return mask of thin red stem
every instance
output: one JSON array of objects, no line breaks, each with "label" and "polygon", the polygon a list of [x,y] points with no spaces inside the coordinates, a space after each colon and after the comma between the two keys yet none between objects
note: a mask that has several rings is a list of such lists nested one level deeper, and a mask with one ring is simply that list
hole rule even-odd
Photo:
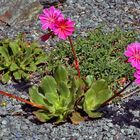
[{"label": "thin red stem", "polygon": [[4,95],[10,98],[12,98],[25,103],[38,108],[44,108],[44,106],[30,102],[30,101],[24,99],[12,94],[2,91],[0,91],[0,94]]},{"label": "thin red stem", "polygon": [[80,73],[79,62],[77,58],[76,52],[73,45],[72,41],[70,37],[68,37],[72,51],[72,52],[74,56],[75,64],[75,68],[77,71],[79,79],[80,77]]}]

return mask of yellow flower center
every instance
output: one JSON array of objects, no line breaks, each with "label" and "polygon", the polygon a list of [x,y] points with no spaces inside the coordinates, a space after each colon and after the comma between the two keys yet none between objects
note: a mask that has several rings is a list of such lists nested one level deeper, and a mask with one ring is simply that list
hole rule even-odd
[{"label": "yellow flower center", "polygon": [[137,60],[140,60],[140,54],[136,54],[135,57]]}]

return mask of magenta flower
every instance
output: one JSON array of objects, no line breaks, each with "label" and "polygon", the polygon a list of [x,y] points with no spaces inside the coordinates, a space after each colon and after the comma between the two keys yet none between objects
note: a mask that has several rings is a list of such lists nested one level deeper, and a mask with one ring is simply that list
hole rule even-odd
[{"label": "magenta flower", "polygon": [[74,26],[75,23],[71,20],[69,18],[67,19],[60,19],[56,22],[53,30],[55,35],[56,35],[60,38],[64,40],[69,36],[71,36],[75,29]]},{"label": "magenta flower", "polygon": [[134,43],[132,43],[128,45],[127,49],[124,54],[126,57],[130,57],[128,59],[128,62],[130,62],[132,66],[138,69],[140,69],[140,43],[136,42]]},{"label": "magenta flower", "polygon": [[135,79],[136,77],[135,82],[138,86],[139,84],[140,86],[140,70],[138,68],[134,74]]},{"label": "magenta flower", "polygon": [[59,18],[64,18],[64,17],[61,12],[60,10],[54,8],[56,7],[52,6],[48,9],[47,8],[43,10],[43,14],[40,14],[39,17],[40,20],[42,25],[42,29],[45,30],[49,28],[49,29],[53,30],[54,26],[54,25],[57,21]]}]

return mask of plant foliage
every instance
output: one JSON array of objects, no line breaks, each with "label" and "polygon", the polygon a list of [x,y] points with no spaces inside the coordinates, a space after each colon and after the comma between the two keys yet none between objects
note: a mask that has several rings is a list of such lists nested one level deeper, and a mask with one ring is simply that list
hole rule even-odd
[{"label": "plant foliage", "polygon": [[[115,86],[114,83],[123,77],[126,77],[126,79],[131,79],[133,70],[130,65],[126,63],[126,59],[123,54],[126,47],[129,43],[133,42],[136,38],[136,34],[132,31],[122,31],[121,29],[117,28],[113,31],[107,33],[102,30],[104,29],[100,27],[90,32],[86,38],[79,38],[74,42],[75,46],[80,67],[81,73],[82,76],[89,75],[94,75],[95,80],[96,79],[104,79],[109,83],[107,84],[112,84],[112,87]],[[72,56],[71,49],[68,44],[70,43],[62,42],[58,44],[58,47],[48,54],[48,61],[50,65],[48,67],[49,70],[53,70],[58,64],[64,64],[68,67],[71,72],[75,73],[74,69],[70,68],[73,64],[74,58],[68,56]]]},{"label": "plant foliage", "polygon": [[18,38],[14,40],[6,39],[0,41],[0,65],[1,81],[5,83],[12,79],[19,80],[23,78],[27,80],[29,79],[30,74],[37,71],[38,67],[39,64],[47,62],[46,61],[46,56],[42,49],[37,46],[39,45],[35,42],[33,42],[29,44],[26,42],[24,40],[22,36],[19,36]]},{"label": "plant foliage", "polygon": [[108,99],[113,95],[106,83],[105,80],[101,80],[95,81],[94,80],[92,76],[87,76],[87,78],[86,79],[76,78],[71,77],[63,66],[60,66],[55,69],[54,76],[47,76],[43,78],[41,83],[39,87],[35,86],[31,88],[30,87],[29,93],[31,102],[42,105],[45,107],[34,112],[36,116],[40,121],[44,122],[48,121],[52,119],[55,119],[55,123],[59,123],[64,121],[71,115],[72,115],[71,119],[75,124],[79,122],[84,120],[84,118],[78,113],[78,109],[82,109],[90,116],[88,117],[96,118],[101,117],[101,113],[95,111],[100,107],[100,105]]}]

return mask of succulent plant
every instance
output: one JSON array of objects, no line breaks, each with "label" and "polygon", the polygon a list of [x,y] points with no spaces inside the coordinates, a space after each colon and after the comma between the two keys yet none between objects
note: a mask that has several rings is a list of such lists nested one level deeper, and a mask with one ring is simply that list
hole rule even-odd
[{"label": "succulent plant", "polygon": [[56,123],[62,122],[67,116],[69,114],[73,111],[73,106],[74,106],[72,101],[74,97],[73,94],[71,94],[69,82],[68,76],[67,72],[64,67],[58,67],[55,71],[54,77],[50,76],[47,76],[42,79],[41,84],[39,87],[32,87],[29,91],[30,96],[30,100],[35,103],[43,105],[46,109],[47,110],[43,110],[39,109],[39,110],[34,112],[34,113],[40,121],[45,122],[53,118],[56,118]]},{"label": "succulent plant", "polygon": [[85,80],[84,80],[80,78],[74,78],[68,74],[67,70],[62,66],[58,66],[55,70],[53,76],[47,76],[42,79],[41,84],[37,87],[38,86],[33,86],[33,87],[29,89],[30,101],[37,104],[44,106],[43,108],[36,111],[34,113],[38,119],[42,122],[46,122],[52,119],[54,119],[56,124],[64,121],[67,119],[66,118],[70,117],[71,121],[76,124],[85,119],[81,115],[79,111],[78,113],[78,109],[83,109],[89,116],[90,117],[94,118],[101,117],[101,113],[95,112],[102,103],[112,96],[112,93],[108,88],[105,81],[103,80],[94,81],[93,77],[91,76],[87,76]]},{"label": "succulent plant", "polygon": [[7,39],[3,40],[0,41],[0,72],[2,76],[1,77],[1,81],[5,83],[14,78],[14,79],[18,80],[22,78],[27,79],[25,80],[29,79],[30,74],[33,72],[37,71],[38,67],[39,64],[47,62],[46,61],[46,56],[42,49],[37,46],[39,45],[35,42],[33,42],[29,44],[23,40],[24,39],[20,37],[14,40]]}]

